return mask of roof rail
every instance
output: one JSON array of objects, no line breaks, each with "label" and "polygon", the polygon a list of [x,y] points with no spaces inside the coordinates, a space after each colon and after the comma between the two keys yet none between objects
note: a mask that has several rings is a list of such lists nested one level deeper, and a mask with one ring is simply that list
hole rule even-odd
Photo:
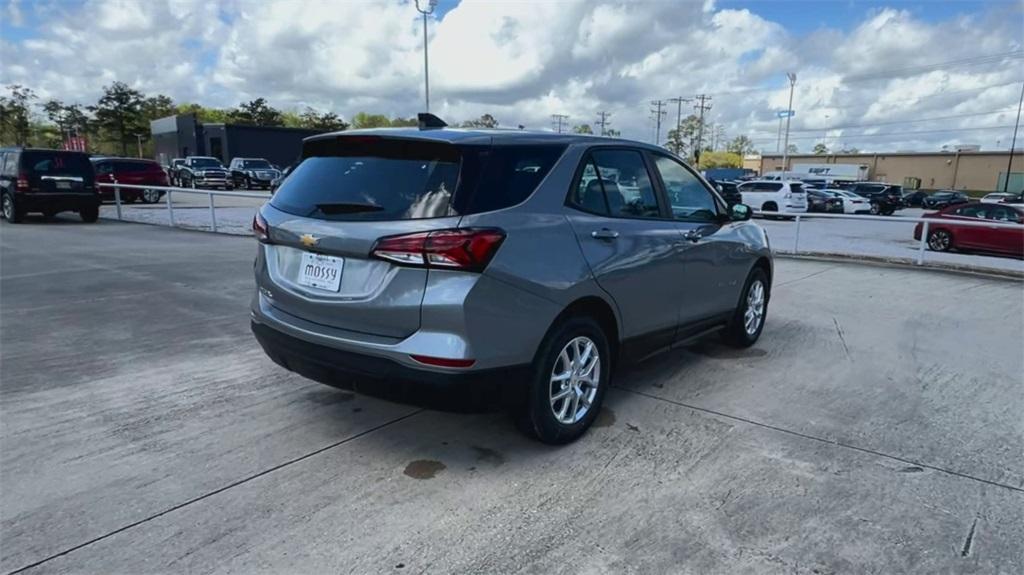
[{"label": "roof rail", "polygon": [[420,113],[417,115],[418,123],[418,127],[420,130],[444,128],[449,125],[438,117],[430,113]]}]

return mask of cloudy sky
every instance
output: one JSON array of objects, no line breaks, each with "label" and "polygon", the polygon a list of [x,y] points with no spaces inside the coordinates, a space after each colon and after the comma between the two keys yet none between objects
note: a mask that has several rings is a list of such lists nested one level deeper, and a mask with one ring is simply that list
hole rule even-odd
[{"label": "cloudy sky", "polygon": [[[863,150],[935,150],[944,145],[979,144],[985,149],[1008,149],[1024,77],[1024,1],[756,1],[634,2],[590,0],[515,1],[441,0],[428,25],[432,111],[452,122],[490,113],[504,125],[551,129],[551,114],[568,114],[570,124],[594,123],[599,110],[611,113],[611,125],[630,138],[654,140],[651,100],[711,95],[709,116],[730,137],[745,133],[762,150],[775,152],[778,126],[776,111],[787,109],[789,70],[797,73],[791,141],[807,152],[824,138],[829,147],[855,146]],[[265,0],[0,0],[0,84],[21,83],[43,96],[90,104],[110,81],[122,80],[149,94],[164,93],[179,101],[227,107],[262,95],[278,108],[295,109],[308,105],[350,117],[358,111],[408,116],[423,110],[423,43],[421,18],[411,1]],[[668,104],[661,137],[675,121],[676,103]]]}]

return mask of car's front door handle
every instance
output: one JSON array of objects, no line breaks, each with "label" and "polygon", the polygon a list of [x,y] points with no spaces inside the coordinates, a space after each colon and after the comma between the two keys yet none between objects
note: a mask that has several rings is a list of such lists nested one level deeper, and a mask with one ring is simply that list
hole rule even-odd
[{"label": "car's front door handle", "polygon": [[696,242],[703,238],[703,232],[699,229],[690,230],[683,234],[684,238],[692,242]]},{"label": "car's front door handle", "polygon": [[593,231],[591,235],[593,238],[603,240],[614,240],[619,236],[619,232],[605,228],[601,228],[603,229]]}]

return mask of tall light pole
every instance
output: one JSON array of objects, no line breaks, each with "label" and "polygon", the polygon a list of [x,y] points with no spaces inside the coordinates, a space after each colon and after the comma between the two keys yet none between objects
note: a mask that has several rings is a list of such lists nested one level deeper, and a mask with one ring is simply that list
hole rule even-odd
[{"label": "tall light pole", "polygon": [[783,172],[788,171],[788,142],[791,118],[793,114],[793,108],[792,110],[794,90],[797,77],[795,73],[790,72],[786,74],[791,86],[789,100],[789,104],[787,110],[785,137],[783,153]]},{"label": "tall light pole", "polygon": [[1012,140],[1010,147],[1006,176],[1004,182],[1004,193],[1008,192],[1008,188],[1011,172],[1013,157],[1015,149],[1018,127],[1019,129],[1022,105],[1024,105],[1024,85],[1022,85],[1021,95],[1018,106],[1018,112]]},{"label": "tall light pole", "polygon": [[428,41],[427,34],[427,16],[432,14],[437,5],[438,0],[427,0],[427,9],[420,8],[420,0],[416,0],[415,4],[417,10],[422,14],[423,26],[424,58],[425,103],[425,111],[429,112],[430,108],[429,85]]},{"label": "tall light pole", "polygon": [[826,148],[826,153],[827,151],[827,133],[829,129],[828,126],[828,120],[830,119],[830,115],[825,115],[825,122],[826,126],[823,133],[822,145]]}]

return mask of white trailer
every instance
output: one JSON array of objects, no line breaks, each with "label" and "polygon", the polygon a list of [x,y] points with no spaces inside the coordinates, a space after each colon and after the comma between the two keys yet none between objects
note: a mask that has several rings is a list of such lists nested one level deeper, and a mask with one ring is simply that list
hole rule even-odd
[{"label": "white trailer", "polygon": [[864,181],[869,179],[869,166],[865,164],[833,164],[829,163],[821,164],[802,164],[798,163],[793,165],[792,172],[803,174],[810,178],[815,178],[836,180],[859,181]]}]

